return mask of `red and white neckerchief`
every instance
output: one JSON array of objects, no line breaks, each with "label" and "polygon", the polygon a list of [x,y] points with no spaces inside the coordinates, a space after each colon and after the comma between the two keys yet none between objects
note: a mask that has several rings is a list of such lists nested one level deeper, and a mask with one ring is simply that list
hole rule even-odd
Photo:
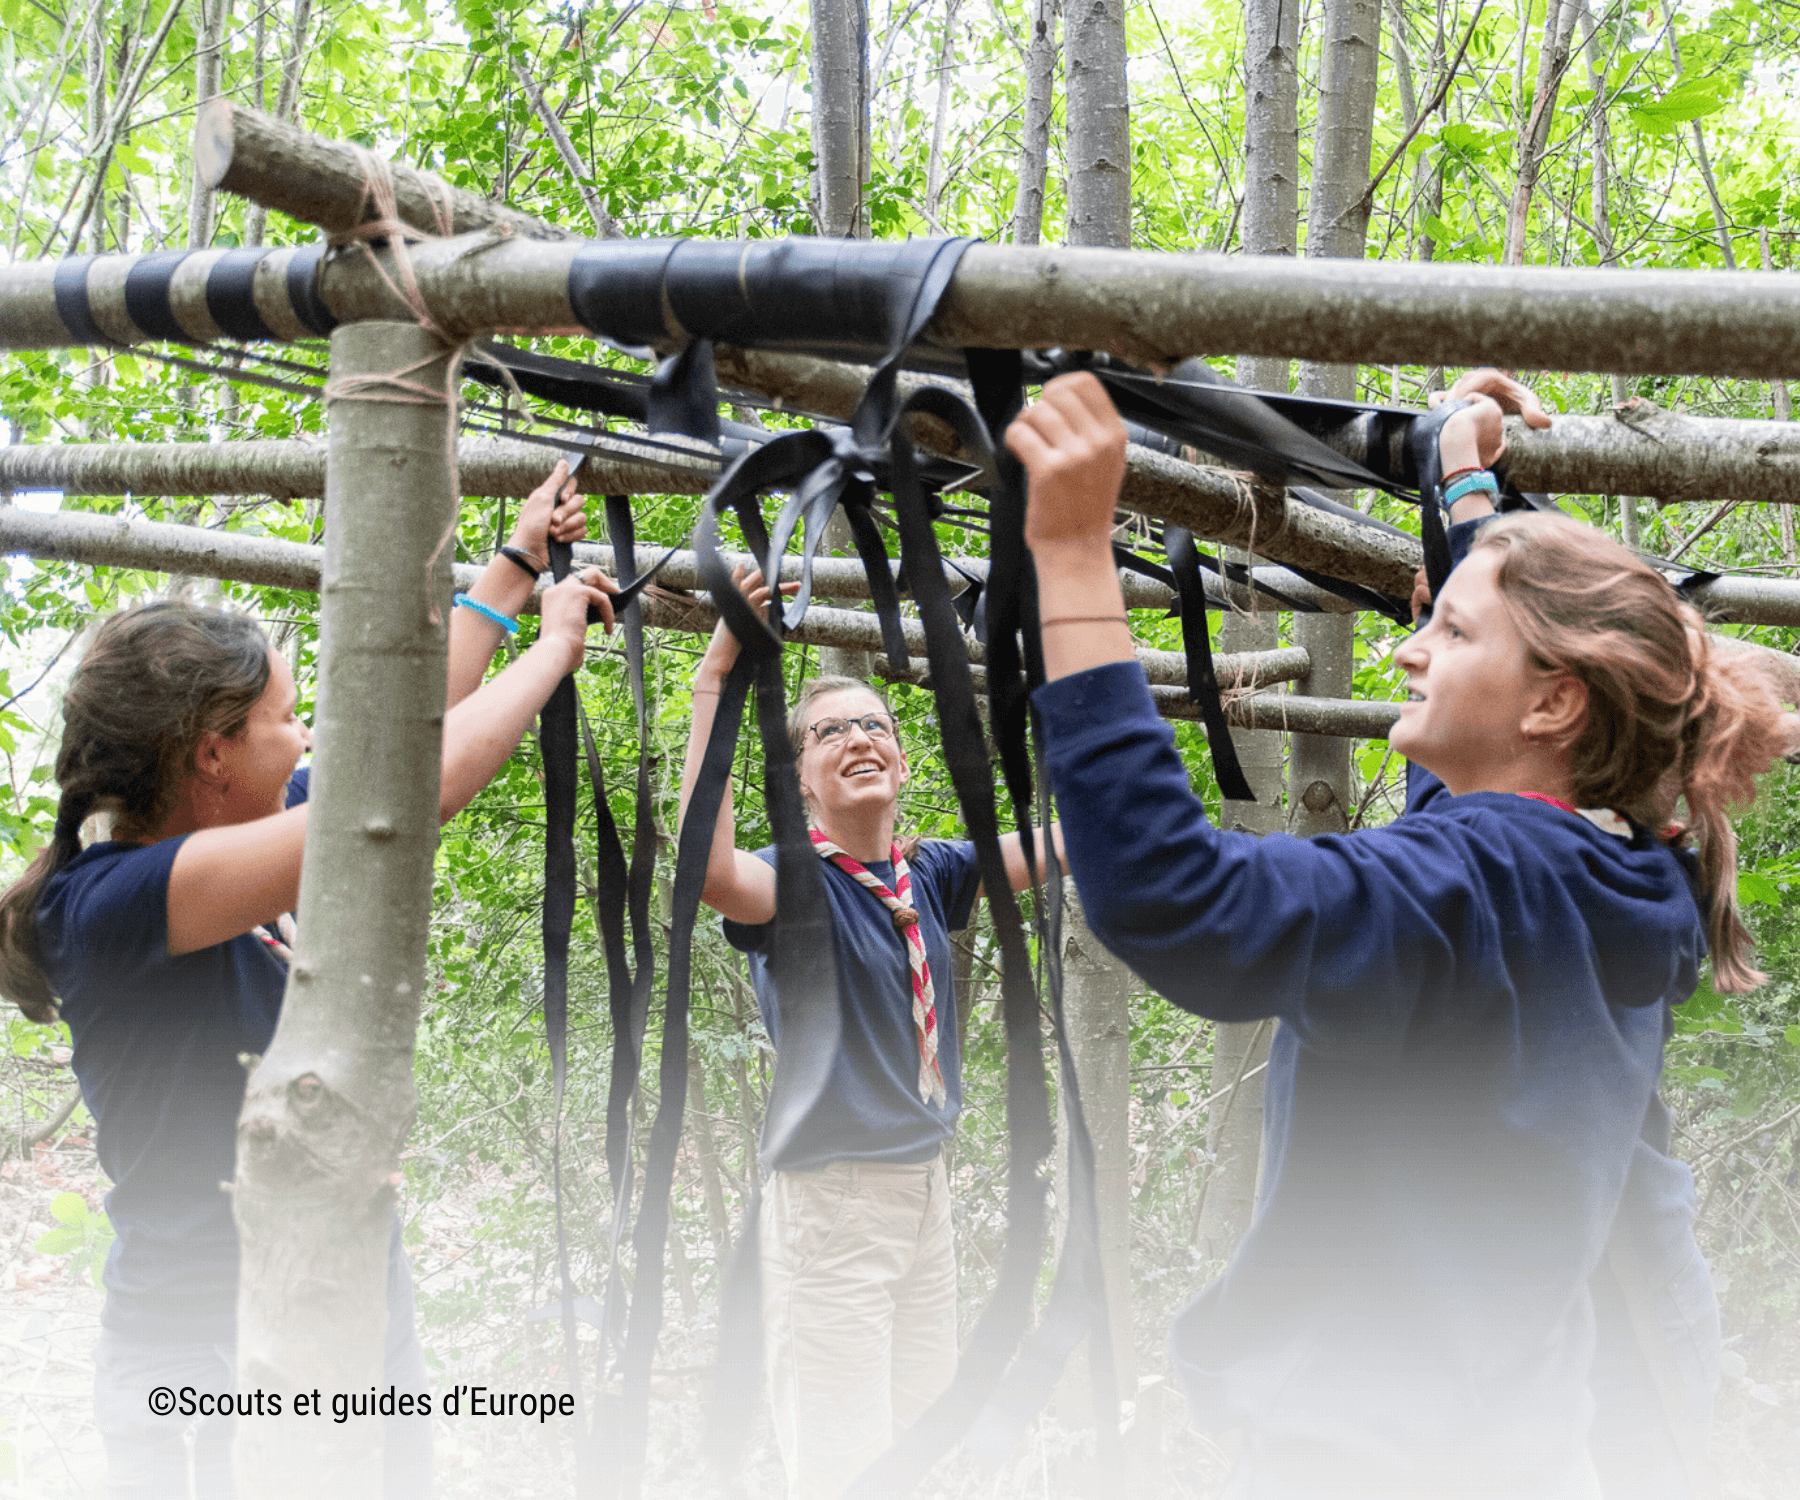
[{"label": "red and white neckerchief", "polygon": [[294,946],[297,942],[297,929],[292,913],[283,913],[276,919],[271,932],[270,924],[260,925],[252,929],[252,934],[268,948],[278,960],[291,966]]},{"label": "red and white neckerchief", "polygon": [[915,1026],[920,1056],[919,1091],[922,1100],[942,1107],[946,1102],[946,1091],[937,1058],[938,1042],[935,996],[917,910],[911,902],[910,872],[897,844],[891,847],[890,857],[894,868],[896,890],[892,890],[860,863],[816,829],[809,835],[818,852],[876,896],[892,915],[894,926],[904,939],[910,965]]},{"label": "red and white neckerchief", "polygon": [[1632,837],[1631,827],[1627,820],[1612,809],[1584,809],[1545,794],[1529,792],[1522,792],[1517,795],[1562,809],[1583,818],[1604,833],[1627,840]]}]

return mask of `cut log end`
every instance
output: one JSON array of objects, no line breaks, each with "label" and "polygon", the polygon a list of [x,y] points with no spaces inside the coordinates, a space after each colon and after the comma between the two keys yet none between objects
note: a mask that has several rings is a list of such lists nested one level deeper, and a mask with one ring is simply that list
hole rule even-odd
[{"label": "cut log end", "polygon": [[222,95],[216,95],[201,107],[197,120],[193,146],[196,177],[207,190],[216,190],[221,185],[232,162],[235,134],[234,108],[230,100]]}]

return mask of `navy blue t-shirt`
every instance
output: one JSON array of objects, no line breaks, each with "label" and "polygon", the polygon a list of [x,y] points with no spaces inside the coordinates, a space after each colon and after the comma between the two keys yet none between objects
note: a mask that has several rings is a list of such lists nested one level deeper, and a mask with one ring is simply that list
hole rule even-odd
[{"label": "navy blue t-shirt", "polygon": [[[764,1161],[768,1170],[800,1170],[848,1160],[914,1164],[932,1159],[951,1134],[961,1103],[961,1073],[949,933],[966,927],[980,881],[973,845],[966,841],[928,840],[908,862],[935,997],[939,1061],[947,1098],[941,1107],[921,1099],[910,968],[905,942],[881,900],[834,864],[821,860],[833,916],[843,1033],[824,1091],[778,1158]],[[776,923],[751,926],[724,921],[726,939],[748,954],[752,980],[764,1023],[779,1051],[779,1008],[768,965]],[[872,862],[866,867],[892,889],[894,875],[890,862]],[[775,849],[757,850],[757,857],[774,866]]]},{"label": "navy blue t-shirt", "polygon": [[1700,914],[1680,860],[1644,829],[1626,841],[1559,807],[1490,791],[1438,797],[1386,828],[1308,840],[1223,833],[1208,822],[1136,664],[1120,663],[1069,676],[1037,691],[1069,856],[1093,932],[1162,995],[1199,1014],[1232,1021],[1278,1018],[1267,1076],[1264,1176],[1256,1217],[1230,1267],[1179,1320],[1174,1341],[1185,1388],[1203,1426],[1245,1428],[1260,1497],[1466,1492],[1475,1476],[1498,1493],[1537,1493],[1582,1462],[1595,1317],[1587,1289],[1622,1203],[1661,1066],[1665,1009],[1693,992],[1704,947]]},{"label": "navy blue t-shirt", "polygon": [[[167,953],[167,894],[171,867],[184,839],[172,838],[150,845],[109,842],[91,845],[47,882],[38,908],[38,935],[45,968],[74,1041],[73,1067],[96,1123],[99,1163],[114,1183],[105,1204],[117,1236],[105,1269],[104,1326],[129,1337],[169,1341],[230,1340],[235,1332],[238,1244],[230,1197],[223,1188],[235,1175],[236,1126],[248,1077],[239,1054],[264,1052],[273,1036],[287,979],[287,967],[253,934],[172,958]],[[289,805],[305,800],[304,770],[289,790]]]}]

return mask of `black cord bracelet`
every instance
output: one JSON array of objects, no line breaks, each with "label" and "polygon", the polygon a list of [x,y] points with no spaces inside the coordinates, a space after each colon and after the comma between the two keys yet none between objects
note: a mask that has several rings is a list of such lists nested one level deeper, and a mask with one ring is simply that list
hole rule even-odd
[{"label": "black cord bracelet", "polygon": [[507,546],[498,549],[497,555],[505,558],[526,572],[535,580],[542,576],[545,569],[536,563],[530,555],[517,547]]}]

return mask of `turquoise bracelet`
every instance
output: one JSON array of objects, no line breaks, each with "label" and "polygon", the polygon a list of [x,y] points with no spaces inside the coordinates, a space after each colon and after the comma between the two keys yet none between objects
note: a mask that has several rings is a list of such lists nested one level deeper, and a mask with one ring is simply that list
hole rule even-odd
[{"label": "turquoise bracelet", "polygon": [[1456,478],[1444,491],[1442,503],[1446,511],[1457,502],[1472,493],[1483,492],[1498,496],[1498,484],[1493,474],[1485,469]]},{"label": "turquoise bracelet", "polygon": [[467,608],[476,612],[499,626],[509,635],[517,635],[518,622],[469,597],[466,593],[456,593],[453,597],[453,606]]}]

